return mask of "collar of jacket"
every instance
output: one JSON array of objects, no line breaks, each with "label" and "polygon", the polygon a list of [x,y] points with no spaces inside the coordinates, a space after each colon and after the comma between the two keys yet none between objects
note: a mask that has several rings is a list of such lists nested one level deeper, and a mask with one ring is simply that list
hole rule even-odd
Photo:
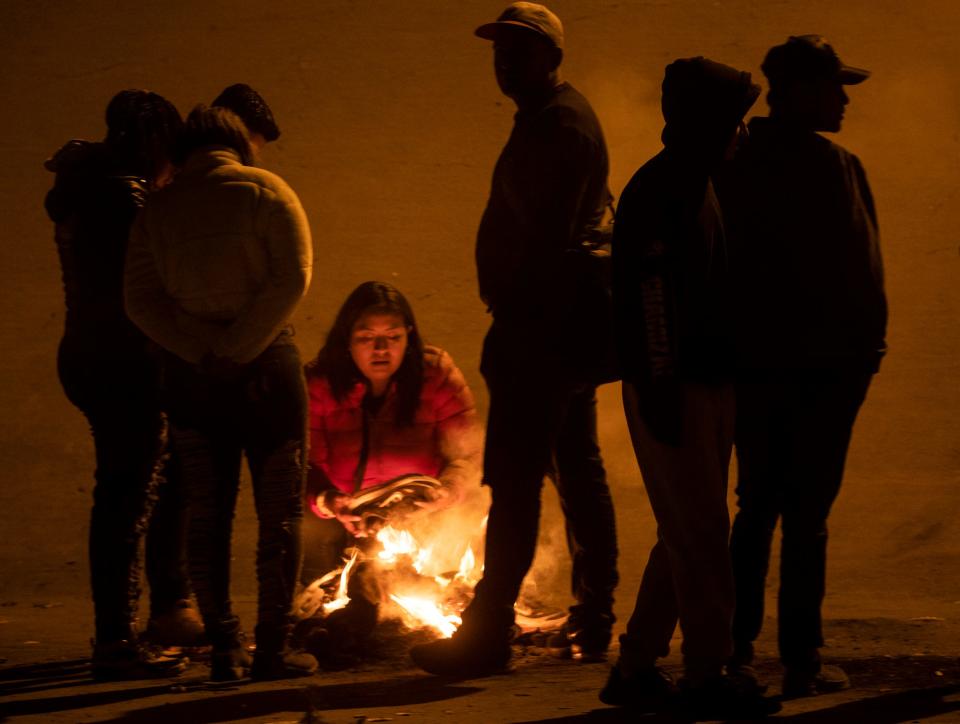
[{"label": "collar of jacket", "polygon": [[194,151],[187,159],[181,172],[187,174],[206,171],[217,166],[230,165],[243,165],[239,154],[231,148],[223,146],[209,146]]}]

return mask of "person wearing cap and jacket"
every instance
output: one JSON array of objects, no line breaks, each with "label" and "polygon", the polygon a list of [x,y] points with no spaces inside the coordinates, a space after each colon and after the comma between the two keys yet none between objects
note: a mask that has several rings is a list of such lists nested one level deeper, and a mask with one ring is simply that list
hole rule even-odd
[{"label": "person wearing cap and jacket", "polygon": [[663,150],[638,170],[621,195],[613,241],[613,286],[623,379],[623,403],[634,448],[659,533],[646,566],[632,615],[620,642],[620,657],[599,697],[604,702],[653,712],[667,705],[677,692],[670,676],[656,665],[667,654],[678,621],[681,627],[684,671],[680,695],[692,713],[711,718],[762,716],[777,708],[763,698],[755,680],[727,675],[723,669],[733,649],[731,629],[734,606],[734,583],[728,548],[727,474],[733,441],[734,409],[732,334],[728,257],[723,218],[712,179],[731,153],[742,118],[761,92],[748,73],[699,57],[674,61],[666,69],[662,88]]},{"label": "person wearing cap and jacket", "polygon": [[475,34],[494,42],[494,65],[498,86],[518,107],[512,131],[495,167],[490,195],[477,235],[476,256],[480,295],[494,318],[484,343],[481,366],[490,394],[483,481],[492,489],[492,501],[486,539],[484,576],[454,638],[414,648],[413,661],[431,673],[480,675],[500,670],[509,662],[514,603],[535,554],[543,477],[553,477],[564,511],[573,565],[574,604],[561,646],[586,658],[603,658],[611,636],[613,593],[617,583],[615,522],[612,502],[597,441],[595,384],[580,366],[583,351],[570,327],[574,309],[561,275],[566,253],[580,243],[598,223],[609,201],[607,149],[599,122],[585,97],[559,77],[559,66],[563,56],[563,28],[557,16],[540,4],[516,1],[493,22],[479,27]]},{"label": "person wearing cap and jacket", "polygon": [[749,138],[732,167],[721,197],[729,211],[736,293],[738,510],[733,526],[731,544],[737,593],[734,665],[749,665],[764,616],[764,590],[772,536],[778,520],[783,524],[778,614],[780,656],[785,668],[783,691],[790,697],[847,687],[847,677],[838,667],[821,665],[819,650],[823,643],[820,608],[824,594],[828,514],[839,490],[854,421],[885,350],[886,304],[875,207],[860,159],[817,133],[839,131],[848,99],[843,86],[863,82],[870,73],[843,64],[821,36],[797,36],[769,51],[762,68],[770,83],[770,116],[751,120]]}]

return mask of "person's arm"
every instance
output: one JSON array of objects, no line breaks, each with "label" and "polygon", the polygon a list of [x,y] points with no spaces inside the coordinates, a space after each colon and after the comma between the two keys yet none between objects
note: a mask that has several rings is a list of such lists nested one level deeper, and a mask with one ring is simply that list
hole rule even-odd
[{"label": "person's arm", "polygon": [[437,476],[443,485],[437,500],[422,506],[429,509],[440,509],[454,505],[464,500],[470,489],[478,485],[481,477],[482,453],[482,432],[477,417],[474,398],[462,374],[445,352],[441,362],[444,374],[437,387],[435,395],[436,427],[435,440],[443,465]]},{"label": "person's arm", "polygon": [[211,326],[197,320],[191,320],[168,293],[159,272],[157,261],[152,250],[145,209],[137,217],[132,227],[127,249],[124,276],[125,309],[129,319],[157,344],[188,362],[198,364],[209,350]]},{"label": "person's arm", "polygon": [[305,488],[306,506],[313,514],[325,519],[336,518],[350,534],[358,536],[363,534],[357,524],[362,520],[359,516],[352,515],[349,511],[351,497],[341,491],[333,484],[328,475],[329,440],[325,423],[325,409],[316,382],[308,382],[309,404],[308,422],[310,443],[309,447],[307,479]]},{"label": "person's arm", "polygon": [[309,287],[312,269],[312,248],[308,221],[298,199],[292,190],[284,185],[277,193],[267,189],[262,189],[258,209],[260,234],[265,243],[268,269],[264,283],[245,308],[213,343],[212,351],[215,356],[242,364],[251,361],[267,348],[290,318]]},{"label": "person's arm", "polygon": [[674,232],[665,217],[672,213],[670,197],[661,193],[663,176],[637,175],[630,183],[622,196],[615,223],[612,246],[613,294],[618,335],[617,342],[625,382],[635,385],[642,415],[655,437],[668,444],[680,445],[682,433],[682,394],[676,362],[675,307],[676,282],[671,255],[675,240],[671,238]]}]

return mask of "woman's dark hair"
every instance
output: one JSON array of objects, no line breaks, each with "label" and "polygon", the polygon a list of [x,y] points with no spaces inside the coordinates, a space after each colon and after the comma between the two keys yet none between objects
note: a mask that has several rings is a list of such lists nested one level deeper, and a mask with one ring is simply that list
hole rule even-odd
[{"label": "woman's dark hair", "polygon": [[307,376],[312,377],[326,377],[336,400],[341,401],[364,377],[354,362],[350,352],[350,341],[355,324],[366,314],[395,314],[401,317],[408,329],[408,341],[403,361],[394,376],[397,386],[398,403],[396,421],[405,427],[413,424],[423,385],[424,347],[410,304],[398,289],[384,282],[368,281],[354,289],[339,310],[325,343],[314,360],[307,365]]},{"label": "woman's dark hair", "polygon": [[230,110],[220,107],[209,107],[199,104],[188,115],[175,160],[181,166],[194,151],[205,147],[216,146],[229,148],[237,152],[243,165],[253,165],[253,153],[246,127],[241,119]]},{"label": "woman's dark hair", "polygon": [[175,106],[157,93],[138,89],[130,89],[118,92],[107,105],[105,116],[107,127],[106,143],[116,155],[124,173],[130,173],[151,181],[155,179],[167,162],[172,161],[183,130],[183,121]]}]

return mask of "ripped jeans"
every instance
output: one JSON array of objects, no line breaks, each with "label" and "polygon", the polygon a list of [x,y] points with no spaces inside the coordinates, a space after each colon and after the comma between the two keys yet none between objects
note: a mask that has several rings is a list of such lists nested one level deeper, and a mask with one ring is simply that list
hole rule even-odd
[{"label": "ripped jeans", "polygon": [[240,628],[230,602],[230,570],[232,525],[240,478],[241,457],[245,452],[250,470],[259,529],[257,556],[258,598],[257,640],[279,648],[291,623],[290,612],[301,561],[301,528],[305,468],[306,392],[298,350],[285,335],[229,379],[203,375],[196,367],[172,358],[167,367],[167,385],[172,445],[179,458],[189,509],[188,547],[192,583],[211,644],[228,648]]}]

